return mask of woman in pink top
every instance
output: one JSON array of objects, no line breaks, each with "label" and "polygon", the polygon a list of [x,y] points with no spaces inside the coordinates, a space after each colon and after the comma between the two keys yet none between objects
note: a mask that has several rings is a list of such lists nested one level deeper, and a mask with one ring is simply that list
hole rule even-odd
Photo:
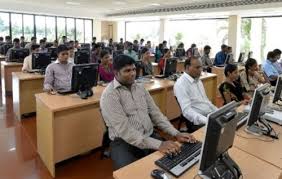
[{"label": "woman in pink top", "polygon": [[109,52],[106,50],[102,50],[100,54],[100,56],[101,62],[99,66],[99,70],[100,80],[106,82],[111,82],[114,78],[114,74],[112,66],[111,59]]}]

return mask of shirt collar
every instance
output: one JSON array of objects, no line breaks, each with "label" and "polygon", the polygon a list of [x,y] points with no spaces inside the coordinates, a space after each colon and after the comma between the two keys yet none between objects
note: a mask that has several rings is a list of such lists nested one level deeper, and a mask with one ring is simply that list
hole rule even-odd
[{"label": "shirt collar", "polygon": [[[113,82],[114,86],[114,89],[116,89],[120,87],[125,87],[125,86],[121,84],[118,80],[117,81],[115,77]],[[132,85],[132,87],[136,87],[136,83],[134,82]]]},{"label": "shirt collar", "polygon": [[[53,63],[60,64],[61,64],[58,59]],[[68,63],[66,64],[68,64],[72,63],[68,60]]]},{"label": "shirt collar", "polygon": [[189,82],[193,83],[197,83],[199,80],[200,79],[195,79],[191,77],[188,73],[184,72],[184,77],[189,80]]}]

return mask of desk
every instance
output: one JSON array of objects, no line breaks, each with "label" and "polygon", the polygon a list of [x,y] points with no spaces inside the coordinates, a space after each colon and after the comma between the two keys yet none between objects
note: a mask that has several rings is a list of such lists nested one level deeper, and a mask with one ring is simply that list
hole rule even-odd
[{"label": "desk", "polygon": [[[277,179],[282,171],[282,170],[247,153],[234,147],[229,150],[230,155],[240,167],[243,174],[244,178],[249,179],[267,179],[265,178]],[[118,170],[113,172],[113,177],[116,179],[130,179],[134,178],[135,179],[149,179],[151,178],[150,174],[153,169],[160,168],[153,163],[164,155],[159,152],[158,151],[148,156],[133,163]],[[179,178],[192,179],[196,175],[198,171],[199,163],[191,168]],[[199,140],[203,140],[203,133],[197,132],[193,135]],[[170,176],[172,179],[176,177]],[[195,177],[198,178],[200,177]]]},{"label": "desk", "polygon": [[5,95],[11,95],[12,93],[12,72],[20,72],[22,69],[23,64],[21,63],[9,62],[1,61],[1,74],[2,92],[2,93],[3,98]]},{"label": "desk", "polygon": [[26,114],[36,112],[36,104],[35,97],[34,95],[38,93],[42,93],[43,91],[44,75],[36,74],[32,73],[16,72],[12,72],[12,77],[13,97],[13,106],[14,112],[17,118],[17,119],[21,119],[23,114]]},{"label": "desk", "polygon": [[[103,134],[105,129],[103,120],[100,113],[99,102],[102,93],[105,87],[97,86],[94,90],[94,95],[86,100],[82,100],[76,95],[68,95],[64,96],[58,95],[51,95],[44,93],[36,94],[37,130],[37,148],[39,154],[52,176],[55,176],[55,164],[62,161],[101,146]],[[175,100],[172,89],[173,89],[174,82],[169,80],[157,80],[156,78],[154,83],[144,84],[145,88],[149,91],[160,110],[171,119],[175,116],[180,114],[179,108]],[[210,90],[214,91],[214,97],[215,95],[215,89],[210,89],[216,87],[216,75],[212,74],[207,74],[207,76],[202,77],[203,82],[207,81]],[[211,79],[215,85],[209,85]]]}]

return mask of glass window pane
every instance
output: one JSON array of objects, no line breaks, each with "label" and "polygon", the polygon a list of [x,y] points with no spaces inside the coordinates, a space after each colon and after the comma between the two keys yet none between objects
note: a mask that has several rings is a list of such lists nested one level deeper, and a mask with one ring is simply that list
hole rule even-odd
[{"label": "glass window pane", "polygon": [[151,41],[153,49],[157,44],[158,46],[159,40],[160,22],[161,21],[145,21],[143,22],[127,22],[126,25],[126,40],[129,41],[134,42],[132,41],[137,40],[139,41],[142,37],[145,41]]},{"label": "glass window pane", "polygon": [[67,36],[68,40],[74,40],[75,38],[75,30],[74,19],[72,18],[67,18]]},{"label": "glass window pane", "polygon": [[46,38],[45,29],[45,16],[37,16],[35,17],[36,27],[36,35],[38,42],[41,38],[42,40],[45,36]]},{"label": "glass window pane", "polygon": [[92,21],[90,20],[85,20],[85,43],[91,43],[92,39]]},{"label": "glass window pane", "polygon": [[77,39],[80,43],[84,43],[84,25],[83,20],[79,19],[76,19],[76,41]]},{"label": "glass window pane", "polygon": [[52,42],[56,39],[55,30],[55,17],[46,17],[46,37],[48,42]]},{"label": "glass window pane", "polygon": [[65,18],[57,18],[57,36],[60,41],[63,35],[64,37],[66,34],[65,29],[65,25],[66,21],[65,23]]},{"label": "glass window pane", "polygon": [[26,41],[30,41],[31,37],[35,36],[34,35],[34,22],[33,15],[24,15],[23,17],[24,29],[24,33],[25,39]]},{"label": "glass window pane", "polygon": [[7,13],[0,13],[0,36],[4,37],[8,35],[10,35],[9,32],[9,14]]},{"label": "glass window pane", "polygon": [[11,14],[11,18],[12,30],[12,38],[21,38],[19,37],[23,35],[22,32],[22,14]]}]

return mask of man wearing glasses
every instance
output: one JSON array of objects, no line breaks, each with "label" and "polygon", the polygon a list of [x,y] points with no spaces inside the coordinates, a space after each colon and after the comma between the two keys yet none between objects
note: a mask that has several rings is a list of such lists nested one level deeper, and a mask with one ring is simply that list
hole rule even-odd
[{"label": "man wearing glasses", "polygon": [[201,60],[197,57],[192,57],[186,60],[184,64],[185,70],[184,74],[178,79],[174,86],[174,93],[181,108],[183,116],[187,119],[186,123],[188,128],[188,132],[193,132],[201,127],[207,123],[207,115],[217,109],[209,100],[207,96],[202,82],[200,79],[201,74],[203,69]]}]

